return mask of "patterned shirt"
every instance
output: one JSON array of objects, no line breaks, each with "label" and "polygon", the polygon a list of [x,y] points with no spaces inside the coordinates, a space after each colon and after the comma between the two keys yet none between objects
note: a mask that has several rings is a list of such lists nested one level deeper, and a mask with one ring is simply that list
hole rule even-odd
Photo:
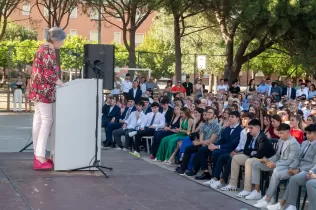
[{"label": "patterned shirt", "polygon": [[221,137],[221,129],[220,125],[219,125],[217,120],[213,120],[210,122],[206,122],[202,125],[199,132],[204,134],[204,139],[202,140],[210,140],[211,136],[214,134],[218,135],[217,136],[214,143],[216,143]]},{"label": "patterned shirt", "polygon": [[32,71],[30,81],[30,86],[29,99],[33,101],[38,101],[44,103],[54,103],[56,100],[56,91],[55,89],[58,78],[58,66],[57,66],[55,50],[51,48],[47,45],[41,45],[37,51],[34,58]]}]

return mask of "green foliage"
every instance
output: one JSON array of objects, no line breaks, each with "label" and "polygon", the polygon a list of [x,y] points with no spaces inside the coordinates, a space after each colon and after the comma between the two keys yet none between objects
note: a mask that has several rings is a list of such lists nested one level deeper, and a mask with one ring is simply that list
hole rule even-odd
[{"label": "green foliage", "polygon": [[115,67],[127,67],[128,65],[128,60],[129,54],[124,45],[119,44],[115,43],[113,43],[115,46]]},{"label": "green foliage", "polygon": [[60,58],[61,56],[61,68],[64,70],[68,70],[75,69],[78,64],[78,69],[82,68],[84,64],[84,61],[82,57],[76,58],[75,56],[69,55],[69,51],[72,51],[81,55],[85,54],[84,53],[84,45],[87,44],[96,44],[96,42],[91,42],[87,39],[81,36],[71,36],[73,37],[68,36],[66,40],[65,39],[64,44],[60,51],[61,53]]},{"label": "green foliage", "polygon": [[16,58],[17,62],[27,64],[32,64],[34,57],[35,54],[41,42],[33,40],[25,40],[23,41],[18,43],[16,47],[15,45],[16,53]]},{"label": "green foliage", "polygon": [[3,40],[15,40],[19,41],[30,40],[37,40],[37,31],[35,30],[30,29],[24,26],[11,22],[9,22],[6,28]]}]

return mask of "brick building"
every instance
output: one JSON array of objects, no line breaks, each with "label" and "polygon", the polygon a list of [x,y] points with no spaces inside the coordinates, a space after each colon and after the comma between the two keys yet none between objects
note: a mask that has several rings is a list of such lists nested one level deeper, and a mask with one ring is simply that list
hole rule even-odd
[{"label": "brick building", "polygon": [[[47,24],[43,18],[40,13],[47,17],[49,11],[42,4],[38,7],[34,6],[35,0],[26,0],[21,3],[18,8],[14,10],[10,17],[11,20],[15,21],[19,24],[32,28],[38,32],[38,40],[43,40],[46,34],[48,29]],[[82,7],[79,5],[73,9],[70,17],[68,26],[64,29],[66,33],[72,35],[80,35],[92,41],[98,41],[98,13],[96,9],[90,8],[84,10],[88,11],[84,13]],[[123,43],[123,34],[122,30],[108,23],[102,22],[101,36],[103,44],[108,44],[114,41],[118,43]],[[141,44],[146,33],[149,29],[152,23],[154,15],[152,13],[144,22],[137,31],[135,40],[137,45]],[[122,25],[122,21],[120,19],[112,18],[110,21],[120,26]],[[65,17],[60,27],[65,27],[67,19]]]}]

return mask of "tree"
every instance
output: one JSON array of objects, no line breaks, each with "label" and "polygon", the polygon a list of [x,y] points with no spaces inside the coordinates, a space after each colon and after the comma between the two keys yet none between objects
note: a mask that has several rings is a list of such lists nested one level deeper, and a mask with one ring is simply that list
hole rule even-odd
[{"label": "tree", "polygon": [[9,20],[9,18],[12,13],[23,0],[1,0],[0,3],[0,40],[2,40],[6,30]]},{"label": "tree", "polygon": [[68,70],[72,71],[72,69],[82,69],[84,64],[83,56],[78,58],[74,56],[70,55],[69,56],[69,51],[75,52],[76,53],[80,55],[84,55],[84,45],[87,44],[91,44],[96,42],[91,42],[87,39],[81,36],[68,36],[64,43],[63,48],[61,48],[61,65],[62,69]]},{"label": "tree", "polygon": [[152,77],[159,79],[163,77],[170,78],[174,76],[174,46],[172,42],[167,42],[163,40],[155,34],[155,30],[152,28],[151,30],[145,38],[143,43],[139,46],[138,51],[140,59],[140,68],[148,68],[152,70]]},{"label": "tree", "polygon": [[211,27],[211,25],[203,26],[197,26],[196,24],[190,25],[186,24],[186,20],[201,13],[202,12],[208,9],[208,6],[200,8],[196,7],[196,1],[192,0],[164,0],[163,5],[167,12],[167,13],[172,15],[173,17],[174,42],[175,46],[175,51],[176,63],[175,67],[176,77],[177,80],[181,80],[182,60],[181,42],[181,38],[182,38],[191,34],[205,30]]},{"label": "tree", "polygon": [[[126,48],[129,54],[128,60],[129,60],[128,66],[131,68],[136,68],[136,55],[135,51],[136,47],[135,39],[137,30],[144,22],[154,11],[159,5],[160,0],[130,0],[126,1],[120,0],[89,0],[88,3],[96,8],[102,7],[102,21],[103,21],[122,30],[123,34],[123,41]],[[116,23],[118,18],[121,22],[121,24]]]},{"label": "tree", "polygon": [[4,40],[17,40],[21,41],[28,40],[37,40],[37,34],[36,30],[33,30],[25,27],[21,25],[17,24],[13,22],[8,22],[8,24],[5,33],[3,37]]},{"label": "tree", "polygon": [[[294,29],[297,29],[306,15],[306,9],[310,7],[314,8],[309,10],[315,10],[315,1],[306,1],[308,5],[304,8],[299,1],[284,1],[278,0],[274,1],[264,0],[229,0],[225,1],[213,0],[199,0],[198,3],[203,7],[207,6],[211,9],[205,11],[205,15],[209,18],[210,24],[216,23],[222,38],[225,43],[225,48],[226,60],[224,68],[224,76],[228,79],[230,83],[237,78],[241,69],[243,64],[262,53],[267,49],[287,37],[289,42],[293,41],[293,37],[289,36]],[[309,16],[313,16],[315,20],[315,14],[308,14]]]}]

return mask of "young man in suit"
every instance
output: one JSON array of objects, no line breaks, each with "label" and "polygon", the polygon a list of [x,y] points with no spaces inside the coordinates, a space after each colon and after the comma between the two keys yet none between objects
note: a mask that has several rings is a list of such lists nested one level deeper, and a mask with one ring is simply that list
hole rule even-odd
[{"label": "young man in suit", "polygon": [[231,167],[231,176],[229,184],[225,187],[221,188],[221,190],[226,191],[237,191],[237,184],[240,166],[245,166],[244,190],[236,195],[238,197],[243,198],[250,194],[252,190],[251,180],[252,176],[252,165],[256,162],[260,161],[257,159],[268,158],[272,157],[276,153],[272,145],[267,138],[263,132],[261,132],[261,124],[259,120],[253,118],[248,124],[249,133],[247,139],[244,149],[244,154],[240,154],[233,156]]},{"label": "young man in suit", "polygon": [[135,103],[138,103],[140,100],[142,95],[142,91],[138,88],[138,81],[137,80],[133,81],[133,83],[132,87],[129,91],[128,93],[129,97],[135,101]]},{"label": "young man in suit", "polygon": [[142,100],[144,104],[143,109],[144,114],[146,115],[151,112],[152,112],[152,110],[149,102],[149,98],[146,97],[141,99]]},{"label": "young man in suit", "polygon": [[[299,155],[291,165],[289,166],[288,173],[291,177],[288,184],[284,195],[282,200],[276,204],[267,206],[267,210],[283,210],[286,202],[290,205],[285,210],[296,210],[296,203],[299,191],[299,187],[307,184],[310,185],[314,183],[314,180],[310,181],[311,179],[315,177],[314,172],[316,172],[316,128],[316,124],[311,124],[305,128],[307,139],[309,141],[304,141],[301,146],[301,149]],[[315,200],[309,199],[310,203],[309,209],[312,210],[316,209],[316,204]],[[313,190],[311,194],[308,194],[309,197],[314,198],[315,196],[315,191]]]},{"label": "young man in suit", "polygon": [[292,87],[292,83],[291,81],[287,81],[287,86],[283,88],[282,93],[282,95],[288,97],[286,98],[294,100],[296,97],[296,89]]},{"label": "young man in suit", "polygon": [[[118,146],[118,150],[122,150],[127,151],[130,145],[131,139],[128,134],[133,131],[137,130],[141,125],[142,121],[146,121],[146,115],[142,112],[143,102],[139,102],[136,106],[136,111],[132,112],[126,120],[124,120],[124,124],[123,124],[122,128],[118,129],[113,131],[113,134],[114,140]],[[125,146],[123,149],[123,145],[121,140],[121,136],[122,136],[125,135]]]},{"label": "young man in suit", "polygon": [[190,81],[190,77],[188,75],[186,78],[186,82],[185,82],[182,84],[183,86],[186,90],[186,96],[190,96],[193,92],[193,85]]},{"label": "young man in suit", "polygon": [[[131,98],[127,97],[128,103],[127,101],[127,106],[124,111],[120,116],[118,120],[115,120],[108,123],[106,130],[106,140],[102,142],[104,147],[110,147],[115,148],[116,146],[115,142],[113,142],[112,135],[114,130],[121,128],[124,123],[124,120],[128,120],[127,119],[130,115],[130,114],[136,110],[135,103]],[[119,112],[121,113],[121,111]]]},{"label": "young man in suit", "polygon": [[[105,132],[106,131],[108,126],[110,123],[114,123],[117,119],[118,120],[121,114],[120,112],[120,108],[116,105],[116,98],[112,96],[110,96],[109,99],[109,105],[105,104],[102,108],[102,127],[105,128]],[[105,145],[106,143],[110,144],[111,141],[108,142],[104,141],[103,144]]]},{"label": "young man in suit", "polygon": [[251,194],[246,197],[246,199],[261,199],[260,184],[260,171],[269,171],[273,170],[273,172],[268,189],[265,196],[254,205],[255,207],[260,208],[266,208],[269,204],[269,202],[274,203],[271,199],[275,193],[279,184],[281,180],[285,180],[290,178],[290,175],[288,174],[288,170],[290,166],[295,160],[299,155],[300,150],[300,146],[296,139],[290,134],[290,126],[287,124],[281,123],[277,129],[280,137],[278,144],[278,149],[275,155],[268,159],[263,158],[260,163],[255,163],[252,168],[252,182],[255,186],[255,190]]},{"label": "young man in suit", "polygon": [[[213,168],[212,173],[213,179],[209,181],[203,183],[204,185],[209,186],[214,189],[222,188],[224,184],[228,182],[229,177],[231,170],[231,164],[233,155],[242,154],[247,140],[248,128],[248,124],[253,118],[254,120],[254,116],[252,113],[246,112],[248,113],[245,113],[241,116],[243,129],[240,134],[240,140],[238,145],[235,150],[229,153],[226,153],[220,156],[219,157],[217,161],[216,166]],[[224,167],[224,172],[222,173],[223,169]]]},{"label": "young man in suit", "polygon": [[143,121],[141,125],[140,130],[130,132],[129,135],[131,137],[135,136],[135,149],[134,153],[130,153],[136,157],[140,157],[140,146],[141,138],[144,136],[153,136],[156,129],[163,128],[165,127],[165,118],[162,113],[159,112],[159,104],[155,102],[151,104],[151,106],[152,112],[147,114],[146,117],[146,121]]},{"label": "young man in suit", "polygon": [[161,109],[162,107],[161,113],[165,116],[165,120],[166,126],[169,126],[171,122],[173,114],[173,108],[169,106],[169,100],[168,98],[164,98],[160,101]]},{"label": "young man in suit", "polygon": [[223,154],[232,152],[237,146],[239,144],[240,138],[240,134],[242,130],[242,128],[239,123],[240,119],[240,113],[237,111],[232,111],[229,115],[229,119],[231,126],[225,128],[220,140],[214,144],[208,144],[210,145],[204,147],[200,147],[198,150],[197,157],[199,159],[200,163],[200,168],[205,172],[198,176],[194,178],[197,180],[208,180],[212,178],[209,172],[208,167],[207,161],[210,156],[214,169],[216,166],[217,160],[219,156]]}]

